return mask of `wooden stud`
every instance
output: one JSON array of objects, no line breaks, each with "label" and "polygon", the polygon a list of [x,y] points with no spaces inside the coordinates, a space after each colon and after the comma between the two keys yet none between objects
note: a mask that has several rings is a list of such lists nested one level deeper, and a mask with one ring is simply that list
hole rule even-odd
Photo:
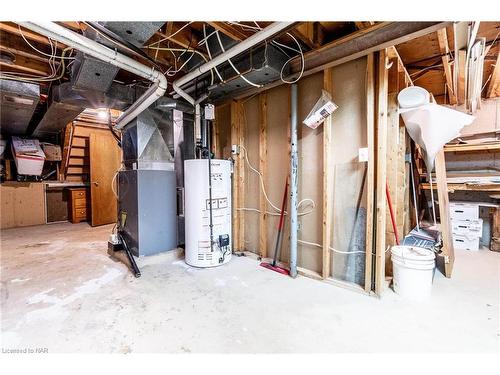
[{"label": "wooden stud", "polygon": [[[232,190],[232,210],[233,212],[232,217],[233,223],[232,232],[233,250],[235,251],[240,250],[239,245],[240,217],[238,209],[240,191],[239,186],[239,168],[241,151],[239,155],[233,155],[234,164],[233,167]],[[231,103],[231,145],[239,145],[239,127],[240,123],[238,113],[239,115],[239,103],[233,100]]]},{"label": "wooden stud", "polygon": [[443,148],[438,153],[435,160],[436,183],[437,187],[440,219],[440,228],[443,244],[441,256],[442,255],[444,262],[445,277],[450,278],[452,273],[454,261],[454,253],[449,208],[449,202],[446,172],[445,158]]},{"label": "wooden stud", "polygon": [[376,245],[375,252],[376,256],[375,275],[375,293],[380,297],[385,288],[385,267],[386,233],[386,196],[385,192],[387,179],[386,171],[387,137],[387,106],[388,88],[387,51],[384,49],[378,53],[378,77],[377,82],[378,86],[377,133],[377,162],[376,197]]},{"label": "wooden stud", "polygon": [[397,231],[401,242],[407,233],[405,229],[405,225],[409,204],[409,200],[408,200],[410,192],[408,189],[409,167],[405,160],[406,156],[407,138],[407,134],[405,126],[401,118],[399,120],[399,131],[398,140],[396,181],[397,181],[396,197],[395,199],[397,203],[395,212],[396,214],[396,219]]},{"label": "wooden stud", "polygon": [[[259,170],[264,181],[267,175],[267,93],[261,93],[259,96],[260,112],[259,110],[260,120],[259,145]],[[261,188],[260,190],[259,203],[260,208],[259,223],[259,245],[260,253],[263,258],[267,257],[267,216],[266,212],[267,208],[267,204],[265,196]]]},{"label": "wooden stud", "polygon": [[490,245],[490,249],[491,251],[500,252],[500,208],[497,207],[492,209],[492,233]]},{"label": "wooden stud", "polygon": [[458,89],[457,96],[457,100],[459,105],[464,104],[466,95],[465,91],[466,59],[466,54],[467,54],[465,50],[460,50],[458,53],[458,80],[457,85]]},{"label": "wooden stud", "polygon": [[[387,113],[387,137],[386,170],[386,179],[390,194],[393,208],[393,213],[396,214],[398,206],[397,194],[398,184],[398,163],[399,137],[399,126],[400,122],[399,109],[397,98],[399,90],[399,77],[398,60],[395,58],[390,58],[388,65],[388,80]],[[386,246],[396,244],[395,233],[392,223],[390,211],[386,209]],[[390,255],[385,257],[386,270],[386,274],[392,275],[392,265],[390,261]]]},{"label": "wooden stud", "polygon": [[452,75],[451,64],[449,60],[449,49],[446,28],[444,28],[437,31],[438,42],[445,75],[448,92],[449,103],[453,105],[457,103],[457,98],[454,88]]},{"label": "wooden stud", "polygon": [[[213,154],[214,152],[214,157],[219,159],[221,158],[221,154],[219,150],[220,136],[218,120],[217,119],[218,117],[217,114],[215,120],[213,120],[212,124],[211,145]],[[217,108],[216,111],[217,113]]]},{"label": "wooden stud", "polygon": [[[323,247],[322,252],[322,276],[324,280],[330,277],[331,269],[331,257],[330,250],[332,226],[332,201],[330,198],[332,188],[331,177],[332,172],[331,151],[331,146],[332,142],[331,138],[331,134],[333,122],[333,116],[329,116],[323,123],[323,192],[322,223],[323,227],[322,242]],[[329,68],[324,71],[323,78],[323,87],[329,94],[333,96],[333,72],[332,68]]]},{"label": "wooden stud", "polygon": [[488,88],[486,96],[489,98],[495,97],[500,95],[500,52],[496,59],[495,67],[492,74]]},{"label": "wooden stud", "polygon": [[365,261],[365,284],[364,288],[366,292],[370,292],[372,288],[373,233],[374,201],[374,166],[375,160],[374,143],[375,117],[374,74],[374,53],[367,55],[367,70],[366,93],[366,110],[367,132],[368,161],[367,172],[367,193],[366,236],[366,243],[365,248],[366,252]]},{"label": "wooden stud", "polygon": [[[238,187],[239,191],[238,198],[238,207],[245,207],[245,188],[246,184],[245,179],[245,162],[243,154],[241,152],[241,146],[245,146],[245,121],[243,102],[239,101],[237,106],[238,110],[238,115],[237,113],[239,124],[239,132],[238,145],[240,145],[240,152],[238,156]],[[244,240],[245,240],[245,211],[239,211],[239,218],[238,247],[241,251],[245,250]]]}]

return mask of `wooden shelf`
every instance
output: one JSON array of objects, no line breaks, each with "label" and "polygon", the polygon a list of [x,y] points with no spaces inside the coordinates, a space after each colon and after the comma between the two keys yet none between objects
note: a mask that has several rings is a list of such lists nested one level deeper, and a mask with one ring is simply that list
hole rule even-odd
[{"label": "wooden shelf", "polygon": [[[447,183],[448,192],[461,191],[474,191],[495,192],[500,192],[500,184],[476,184],[454,183]],[[430,183],[421,183],[421,188],[425,190],[430,190]],[[437,184],[433,183],[433,189],[436,190],[437,188]]]},{"label": "wooden shelf", "polygon": [[494,142],[496,143],[474,144],[466,144],[448,145],[444,147],[444,152],[500,152],[500,142]]}]

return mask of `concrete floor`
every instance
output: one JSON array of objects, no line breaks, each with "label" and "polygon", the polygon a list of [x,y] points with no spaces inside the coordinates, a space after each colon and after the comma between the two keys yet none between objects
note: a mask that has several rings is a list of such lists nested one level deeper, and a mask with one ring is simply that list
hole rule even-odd
[{"label": "concrete floor", "polygon": [[170,255],[155,256],[142,262],[142,277],[136,280],[122,264],[111,260],[106,253],[106,240],[112,226],[92,228],[85,223],[75,224],[64,223],[42,226],[4,230],[1,234],[1,328],[2,348],[48,348],[49,352],[247,352],[255,353],[302,352],[500,352],[500,254],[484,250],[477,252],[457,251],[454,276],[450,281],[436,272],[432,298],[429,302],[417,304],[405,301],[389,290],[380,300],[303,277],[294,280],[259,267],[255,260],[243,257],[235,258],[227,265],[214,269],[194,269]]}]

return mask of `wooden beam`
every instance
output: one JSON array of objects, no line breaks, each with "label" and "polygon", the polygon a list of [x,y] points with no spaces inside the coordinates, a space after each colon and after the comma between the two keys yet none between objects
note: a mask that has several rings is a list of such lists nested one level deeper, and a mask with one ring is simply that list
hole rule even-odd
[{"label": "wooden beam", "polygon": [[[10,64],[0,61],[0,64],[2,73],[16,73],[21,72],[38,75],[38,76],[43,77],[52,74],[49,70],[48,66],[42,66],[38,68],[35,67],[31,64],[29,64],[29,60],[25,58],[21,57],[16,57],[16,64]],[[10,69],[14,69],[16,71],[11,71]]]},{"label": "wooden beam", "polygon": [[[26,39],[40,43],[46,45],[50,45],[48,38],[46,37],[28,30],[21,27],[22,33]],[[12,23],[0,22],[0,30],[12,34],[16,35],[21,36],[18,25]],[[62,43],[58,43],[58,48],[62,49],[67,46]]]},{"label": "wooden beam", "polygon": [[[49,62],[49,58],[37,52],[27,45],[24,40],[20,39],[21,38],[11,36],[10,34],[2,33],[0,36],[0,49],[7,51],[16,55],[22,56],[27,58],[48,64]],[[45,48],[45,45],[41,48],[37,45],[34,46],[41,49],[41,51],[49,54],[49,50]],[[55,63],[60,63],[56,59]],[[38,43],[33,42],[32,44],[36,44]]]},{"label": "wooden beam", "polygon": [[388,74],[387,65],[388,61],[386,49],[378,53],[378,64],[377,95],[378,99],[377,118],[377,157],[376,198],[376,244],[375,253],[376,257],[375,264],[375,293],[380,297],[385,289],[385,261],[386,239],[386,206],[387,202],[385,193],[387,180],[387,166],[386,162],[387,150],[387,126]]},{"label": "wooden beam", "polygon": [[[15,60],[12,64],[8,63],[0,62],[0,65],[5,68],[1,69],[5,74],[7,68],[14,68],[21,71],[28,73],[43,76],[51,75],[52,71],[48,63],[48,59],[41,57],[41,55],[37,55],[24,51],[6,47],[0,45],[0,50],[8,52],[15,56]],[[59,65],[58,60],[54,64]]]},{"label": "wooden beam", "polygon": [[[305,70],[307,75],[315,73],[329,67],[335,66],[384,49],[416,38],[437,30],[447,26],[451,22],[381,22],[365,29],[357,31],[345,37],[338,39],[315,50],[305,54]],[[291,74],[295,74],[301,70],[301,58],[297,57],[291,63]]]},{"label": "wooden beam", "polygon": [[[356,59],[367,55],[419,37],[447,26],[450,22],[380,22],[368,28],[357,31],[345,37],[338,39],[319,48],[304,54],[305,60],[305,66],[303,77],[322,71],[327,68],[336,66]],[[234,95],[237,98],[243,98],[284,84],[280,79],[273,82],[266,84],[264,88],[250,88]],[[291,63],[291,69],[289,77],[284,78],[291,78],[301,71],[301,57],[296,57]]]},{"label": "wooden beam", "polygon": [[355,25],[358,30],[364,29],[374,25],[376,23],[373,21],[354,21]]},{"label": "wooden beam", "polygon": [[372,288],[373,240],[373,226],[375,189],[374,186],[374,174],[375,152],[374,153],[375,139],[374,135],[375,127],[375,91],[374,68],[374,55],[370,53],[367,57],[366,96],[366,113],[367,135],[368,158],[367,173],[367,187],[366,218],[366,232],[365,249],[366,253],[365,260],[365,283],[364,288],[366,292],[370,292]]},{"label": "wooden beam", "polygon": [[320,47],[323,41],[324,37],[324,32],[320,23],[318,22],[302,22],[294,29],[290,30],[290,33],[310,48],[312,49]]},{"label": "wooden beam", "polygon": [[442,148],[437,155],[435,161],[436,181],[438,196],[440,220],[440,228],[443,245],[441,254],[444,261],[444,266],[445,276],[449,278],[451,277],[454,263],[454,252],[451,228],[448,191],[446,175],[446,169],[444,151]]},{"label": "wooden beam", "polygon": [[240,29],[232,25],[228,24],[224,22],[206,22],[215,29],[221,32],[230,38],[237,41],[242,41],[249,37],[252,34],[248,34],[244,32]]},{"label": "wooden beam", "polygon": [[404,80],[400,78],[399,81],[399,88],[406,87],[412,85],[413,85],[413,83],[412,79],[407,70],[395,46],[394,46],[387,48],[387,53],[389,58],[392,59],[396,59],[397,61],[398,67],[398,71],[403,73],[404,75]]},{"label": "wooden beam", "polygon": [[451,68],[451,64],[449,60],[449,49],[446,28],[442,28],[436,32],[443,66],[445,74],[446,83],[448,92],[449,103],[453,105],[457,103],[457,97],[454,89],[452,72]]},{"label": "wooden beam", "polygon": [[199,38],[193,33],[189,34],[185,31],[189,31],[189,27],[186,28],[179,33],[175,34],[179,28],[174,27],[171,23],[167,23],[166,27],[167,29],[167,33],[164,33],[158,30],[155,34],[158,40],[151,39],[147,46],[143,48],[147,48],[149,45],[153,47],[158,47],[159,45],[157,42],[160,40],[169,41],[185,49],[194,50],[202,54],[207,58],[209,57],[205,52],[197,47],[199,42]]},{"label": "wooden beam", "polygon": [[500,51],[499,51],[493,72],[491,77],[486,96],[489,98],[496,97],[500,96]]},{"label": "wooden beam", "polygon": [[[259,170],[265,183],[267,174],[267,93],[261,93],[259,96],[259,103],[260,107],[259,114],[260,123],[259,142]],[[259,204],[260,208],[259,221],[259,245],[260,253],[263,258],[267,257],[267,204],[264,192],[260,188]]]},{"label": "wooden beam", "polygon": [[[332,141],[331,136],[333,121],[333,116],[329,116],[323,123],[323,193],[322,216],[322,247],[322,275],[323,279],[329,278],[331,273],[331,255],[330,251],[332,226],[332,201],[331,197],[332,185],[332,175],[333,171],[332,167],[331,154]],[[333,72],[331,68],[324,70],[323,79],[323,84],[324,90],[328,92],[333,98]]]}]

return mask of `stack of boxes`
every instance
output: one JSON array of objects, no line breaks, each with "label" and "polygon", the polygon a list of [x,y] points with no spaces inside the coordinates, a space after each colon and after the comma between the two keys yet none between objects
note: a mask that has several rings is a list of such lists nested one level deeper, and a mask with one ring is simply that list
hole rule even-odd
[{"label": "stack of boxes", "polygon": [[479,216],[479,205],[474,203],[456,202],[450,202],[450,213],[453,237],[454,248],[475,251],[479,250],[480,239],[482,235],[483,221]]}]

